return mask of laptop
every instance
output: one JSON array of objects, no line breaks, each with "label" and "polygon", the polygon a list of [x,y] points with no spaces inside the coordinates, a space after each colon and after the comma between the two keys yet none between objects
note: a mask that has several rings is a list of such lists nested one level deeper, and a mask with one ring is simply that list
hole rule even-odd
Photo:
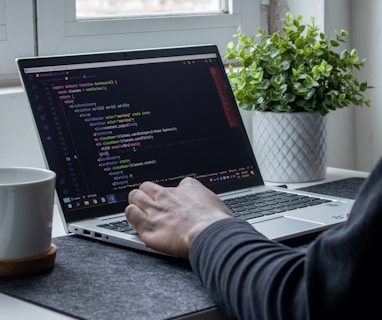
[{"label": "laptop", "polygon": [[[137,233],[127,225],[124,213],[129,191],[139,186],[143,181],[150,180],[165,186],[176,186],[183,177],[194,177],[220,196],[229,205],[238,204],[246,211],[238,214],[238,218],[246,219],[258,230],[270,238],[281,241],[322,231],[346,220],[354,200],[343,199],[283,188],[265,186],[218,50],[215,45],[192,46],[39,57],[20,58],[16,60],[20,76],[27,95],[46,165],[57,174],[56,192],[58,205],[67,233],[73,233],[136,249],[156,252],[144,244]],[[255,193],[261,193],[260,198],[268,197],[270,193],[282,194],[278,200],[268,200],[268,204],[280,203],[283,210],[264,207],[251,207],[254,202],[250,196]],[[284,197],[296,196],[301,205],[295,206]],[[245,196],[247,204],[230,199]]]}]

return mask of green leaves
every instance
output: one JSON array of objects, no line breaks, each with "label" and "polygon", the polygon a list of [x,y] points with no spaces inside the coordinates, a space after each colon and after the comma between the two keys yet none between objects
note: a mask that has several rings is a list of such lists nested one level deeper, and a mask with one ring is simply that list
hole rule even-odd
[{"label": "green leaves", "polygon": [[225,58],[236,63],[238,67],[229,66],[228,75],[232,85],[234,93],[240,107],[250,110],[284,112],[305,111],[319,111],[323,116],[332,110],[353,105],[370,106],[371,101],[363,95],[371,87],[365,82],[361,82],[355,77],[353,70],[359,70],[365,66],[365,60],[360,60],[356,50],[343,50],[340,54],[331,49],[345,42],[344,37],[348,34],[346,30],[341,30],[334,39],[327,39],[315,24],[316,18],[311,17],[311,24],[302,25],[302,14],[294,19],[291,13],[287,13],[284,20],[283,31],[283,36],[278,32],[269,35],[264,29],[259,28],[256,35],[257,43],[254,35],[250,36],[244,35],[239,27],[235,35],[236,43],[232,41],[227,44]]}]

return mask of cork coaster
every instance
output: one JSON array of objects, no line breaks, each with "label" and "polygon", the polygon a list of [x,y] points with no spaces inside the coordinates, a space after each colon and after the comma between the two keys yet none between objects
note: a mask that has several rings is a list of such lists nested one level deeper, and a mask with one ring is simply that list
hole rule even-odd
[{"label": "cork coaster", "polygon": [[42,255],[37,256],[24,259],[16,259],[12,260],[0,261],[0,278],[13,277],[23,276],[38,273],[53,268],[56,254],[57,250],[57,246],[52,243],[50,247],[48,252]]}]

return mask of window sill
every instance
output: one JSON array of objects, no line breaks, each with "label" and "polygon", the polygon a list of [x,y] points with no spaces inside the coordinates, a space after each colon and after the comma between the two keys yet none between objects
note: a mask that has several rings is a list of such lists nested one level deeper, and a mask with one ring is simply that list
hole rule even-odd
[{"label": "window sill", "polygon": [[17,93],[24,93],[24,90],[22,86],[14,86],[10,87],[6,87],[2,88],[0,86],[0,95],[14,94]]}]

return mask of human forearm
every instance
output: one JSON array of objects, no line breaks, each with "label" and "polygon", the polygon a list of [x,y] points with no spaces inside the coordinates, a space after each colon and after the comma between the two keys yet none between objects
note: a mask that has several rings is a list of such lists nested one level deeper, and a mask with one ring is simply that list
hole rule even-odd
[{"label": "human forearm", "polygon": [[193,269],[220,309],[228,315],[238,319],[281,319],[285,317],[289,319],[306,319],[305,308],[305,294],[303,290],[303,269],[304,255],[267,239],[253,230],[252,226],[243,221],[236,221],[233,226],[231,221],[220,221],[205,229],[195,240],[190,252],[190,261]]}]

